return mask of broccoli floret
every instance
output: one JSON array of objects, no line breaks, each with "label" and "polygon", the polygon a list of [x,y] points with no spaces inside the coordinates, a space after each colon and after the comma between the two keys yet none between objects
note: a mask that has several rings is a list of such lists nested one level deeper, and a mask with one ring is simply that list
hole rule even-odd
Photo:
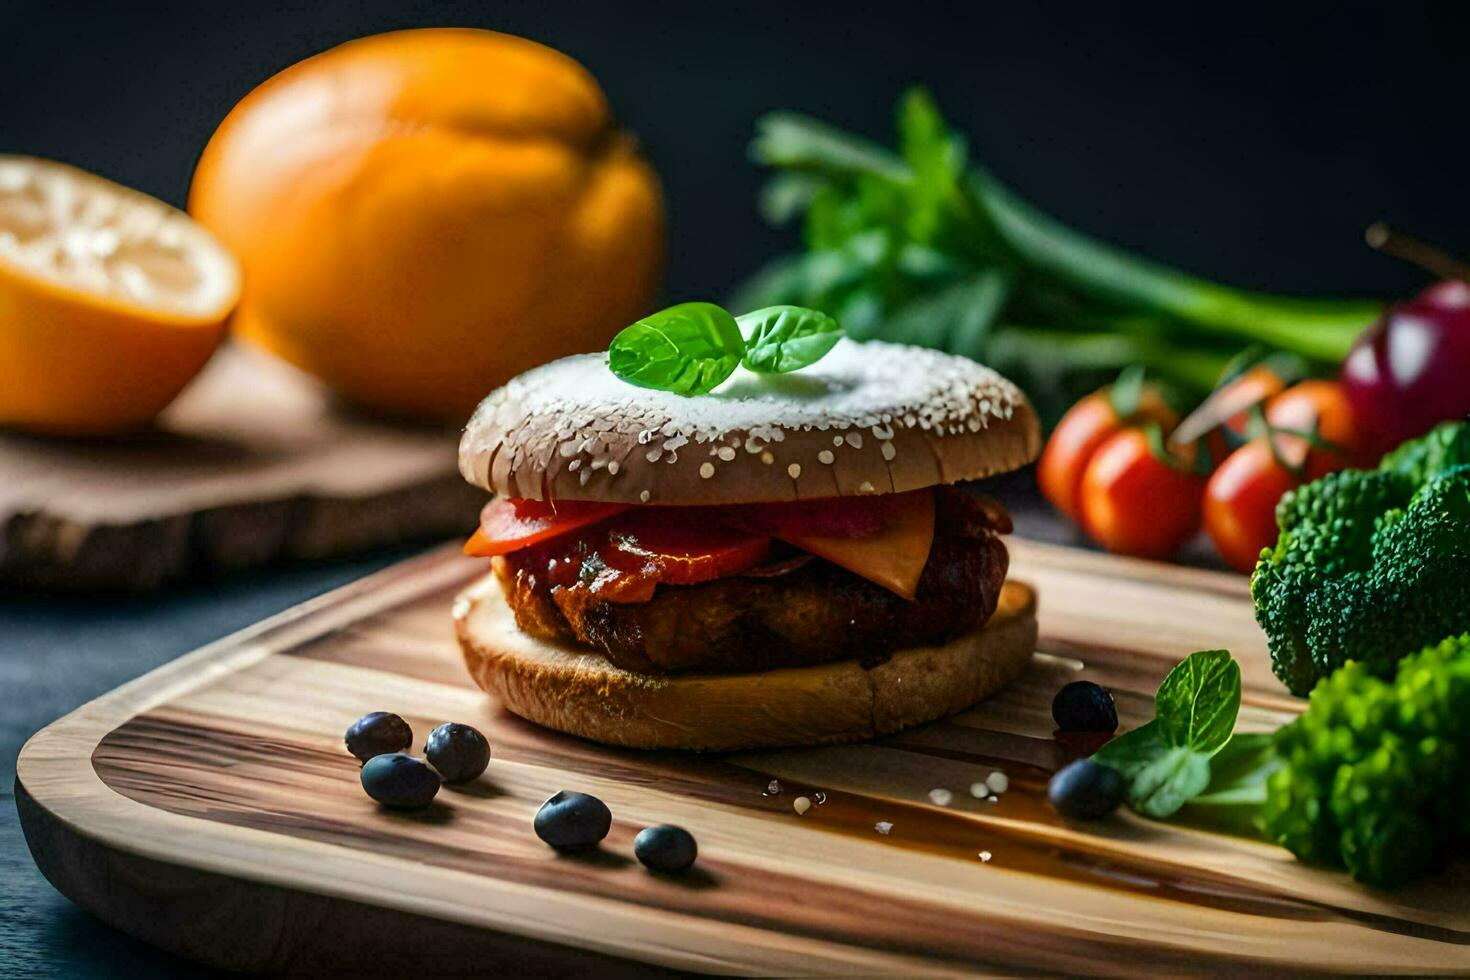
[{"label": "broccoli floret", "polygon": [[1458,461],[1470,457],[1470,425],[1452,422],[1390,454],[1376,471],[1342,470],[1286,494],[1277,509],[1279,536],[1275,548],[1264,551],[1250,583],[1258,621],[1266,634],[1275,673],[1294,694],[1305,695],[1317,681],[1352,659],[1380,676],[1390,676],[1400,658],[1444,636],[1470,629],[1470,466]]},{"label": "broccoli floret", "polygon": [[1442,424],[1423,437],[1405,443],[1383,457],[1378,469],[1399,473],[1409,478],[1414,485],[1422,484],[1441,472],[1470,463],[1470,426],[1462,422],[1450,422]]},{"label": "broccoli floret", "polygon": [[1352,661],[1313,689],[1306,713],[1274,735],[1274,749],[1285,765],[1270,776],[1259,822],[1265,835],[1309,863],[1343,867],[1363,882],[1387,886],[1407,881],[1463,846],[1470,837],[1467,785],[1470,780],[1470,728],[1463,721],[1470,709],[1470,634],[1450,638],[1401,661],[1392,682],[1376,677],[1366,666]]}]

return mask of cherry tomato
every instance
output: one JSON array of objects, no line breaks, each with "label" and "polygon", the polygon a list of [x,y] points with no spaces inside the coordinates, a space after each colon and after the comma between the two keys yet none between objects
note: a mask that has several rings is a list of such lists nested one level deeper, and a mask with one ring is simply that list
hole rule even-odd
[{"label": "cherry tomato", "polygon": [[1092,456],[1083,473],[1080,488],[1081,524],[1091,537],[1110,552],[1158,559],[1172,553],[1199,528],[1203,478],[1158,457],[1147,431],[1128,428],[1109,437]]},{"label": "cherry tomato", "polygon": [[1298,474],[1278,460],[1264,435],[1242,446],[1229,456],[1211,476],[1206,486],[1203,507],[1204,528],[1228,565],[1244,574],[1253,571],[1263,549],[1274,546],[1278,533],[1275,514],[1277,504],[1283,495],[1303,482]]},{"label": "cherry tomato", "polygon": [[480,527],[464,546],[466,555],[486,557],[510,553],[596,523],[629,509],[628,505],[577,501],[550,502],[498,497],[489,502],[482,511]]},{"label": "cherry tomato", "polygon": [[1127,425],[1155,422],[1167,432],[1177,421],[1177,416],[1166,405],[1153,387],[1145,385],[1136,410],[1129,419],[1120,418],[1113,406],[1109,389],[1104,389],[1084,398],[1071,407],[1054,429],[1037,465],[1037,481],[1042,494],[1061,512],[1074,520],[1081,520],[1079,489],[1089,461],[1104,442]]},{"label": "cherry tomato", "polygon": [[1286,435],[1278,435],[1278,451],[1292,465],[1304,454],[1306,458],[1306,474],[1311,480],[1356,462],[1371,462],[1361,459],[1360,442],[1351,404],[1343,387],[1337,381],[1309,380],[1300,383],[1271,399],[1266,408],[1266,419],[1271,426],[1292,431],[1311,432],[1315,430],[1320,439],[1340,448],[1340,452],[1306,446]]},{"label": "cherry tomato", "polygon": [[769,555],[770,537],[740,530],[656,512],[657,508],[642,508],[622,517],[607,529],[608,551],[603,554],[608,565],[629,571],[638,566],[652,566],[660,583],[683,585],[693,584],[739,573],[760,564]]}]

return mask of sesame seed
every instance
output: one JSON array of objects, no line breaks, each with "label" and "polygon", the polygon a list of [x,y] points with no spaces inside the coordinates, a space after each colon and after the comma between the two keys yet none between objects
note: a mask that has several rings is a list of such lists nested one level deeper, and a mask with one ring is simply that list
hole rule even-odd
[{"label": "sesame seed", "polygon": [[773,464],[775,460],[774,455],[768,451],[762,451],[760,457],[762,463],[768,465]]},{"label": "sesame seed", "polygon": [[824,449],[818,453],[818,458],[819,462],[829,465],[833,463],[835,459],[835,457],[832,451]]},{"label": "sesame seed", "polygon": [[787,471],[790,478],[795,479],[799,478],[801,474],[802,468],[799,463],[793,463],[788,466]]},{"label": "sesame seed", "polygon": [[863,445],[863,438],[860,432],[853,431],[849,431],[845,437],[847,444],[856,449],[861,449]]},{"label": "sesame seed", "polygon": [[859,486],[859,492],[864,493],[871,493],[875,492],[875,486],[869,481],[863,481]]},{"label": "sesame seed", "polygon": [[843,438],[840,434],[833,437],[833,443],[834,447],[839,447],[843,445]]},{"label": "sesame seed", "polygon": [[768,783],[762,795],[767,796],[772,796],[779,795],[782,791],[782,787],[779,780],[773,778]]},{"label": "sesame seed", "polygon": [[585,486],[589,480],[591,474],[591,470],[583,470],[579,475],[579,485]]},{"label": "sesame seed", "polygon": [[892,442],[885,441],[881,443],[881,454],[886,461],[892,461],[896,456],[896,450]]},{"label": "sesame seed", "polygon": [[733,447],[725,446],[718,449],[718,457],[723,461],[731,461],[736,457],[736,452]]},{"label": "sesame seed", "polygon": [[978,799],[986,799],[990,794],[990,789],[986,782],[979,781],[971,784],[969,791],[972,796]]},{"label": "sesame seed", "polygon": [[935,788],[928,793],[930,801],[937,806],[949,806],[953,799],[953,794],[950,790],[943,788]]},{"label": "sesame seed", "polygon": [[804,796],[800,796],[793,800],[793,808],[798,815],[803,815],[810,808],[812,804],[810,799]]},{"label": "sesame seed", "polygon": [[704,479],[709,479],[715,474],[715,466],[709,462],[704,462],[699,469],[700,476]]},{"label": "sesame seed", "polygon": [[572,459],[566,468],[570,471],[575,471],[581,468],[582,463],[582,459]]},{"label": "sesame seed", "polygon": [[986,779],[986,784],[993,793],[1000,794],[1006,792],[1009,787],[1009,781],[1008,777],[1004,772],[998,771],[993,771]]},{"label": "sesame seed", "polygon": [[610,475],[616,475],[620,469],[620,465],[618,461],[614,460],[610,460],[607,465],[607,470]]},{"label": "sesame seed", "polygon": [[645,489],[640,492],[639,497],[640,501],[646,503],[650,499],[651,495],[649,490]]},{"label": "sesame seed", "polygon": [[646,452],[645,457],[648,462],[657,462],[663,454],[663,449],[655,448]]}]

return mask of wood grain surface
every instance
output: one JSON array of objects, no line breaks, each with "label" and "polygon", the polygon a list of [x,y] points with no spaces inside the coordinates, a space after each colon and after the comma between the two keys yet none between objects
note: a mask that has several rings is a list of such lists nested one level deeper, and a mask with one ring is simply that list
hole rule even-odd
[{"label": "wood grain surface", "polygon": [[[992,700],[952,718],[865,744],[720,756],[614,750],[536,728],[501,711],[467,681],[448,622],[453,595],[482,568],[446,551],[400,566],[178,661],[83,708],[35,736],[18,760],[21,808],[37,862],[60,889],[117,926],[192,957],[231,967],[310,970],[343,944],[379,965],[413,947],[411,926],[435,923],[435,951],[483,969],[587,970],[589,954],[680,969],[756,974],[1193,973],[1244,971],[1470,972],[1470,874],[1462,863],[1407,891],[1375,893],[1336,873],[1304,867],[1268,844],[1122,816],[1089,827],[1067,825],[1043,801],[1048,773],[1091,746],[1054,738],[1050,697],[1064,681],[1089,676],[1114,688],[1126,727],[1147,718],[1151,690],[1174,660],[1197,647],[1230,646],[1246,668],[1245,724],[1264,729],[1296,710],[1270,677],[1241,579],[1013,541],[1013,573],[1039,589],[1042,651],[1024,676]],[[488,773],[467,789],[446,788],[426,812],[382,812],[363,795],[340,733],[356,717],[375,708],[400,712],[421,736],[443,719],[472,723],[487,734],[495,751]],[[559,857],[534,838],[530,820],[541,800],[564,787],[597,794],[611,806],[615,824],[603,847],[588,857]],[[700,862],[687,877],[653,876],[631,859],[631,840],[641,827],[665,821],[686,826],[700,841]],[[1011,788],[992,803],[969,789],[997,769],[1008,774]],[[792,805],[798,795],[814,802],[802,815]]]},{"label": "wood grain surface", "polygon": [[146,591],[181,580],[253,567],[284,559],[317,559],[398,543],[459,534],[472,525],[487,494],[465,484],[456,471],[457,432],[395,424],[362,416],[334,401],[313,379],[263,354],[227,346],[149,431],[110,440],[62,440],[0,432],[0,586],[59,592]]}]

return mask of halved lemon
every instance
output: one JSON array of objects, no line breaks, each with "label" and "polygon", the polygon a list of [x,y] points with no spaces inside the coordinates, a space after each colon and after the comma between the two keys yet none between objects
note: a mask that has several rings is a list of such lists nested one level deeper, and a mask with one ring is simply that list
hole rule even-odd
[{"label": "halved lemon", "polygon": [[223,339],[225,321],[239,298],[242,274],[234,257],[188,215],[150,196],[64,164],[27,157],[0,155],[0,427],[69,434],[100,434],[137,428],[154,418],[200,370]]}]

